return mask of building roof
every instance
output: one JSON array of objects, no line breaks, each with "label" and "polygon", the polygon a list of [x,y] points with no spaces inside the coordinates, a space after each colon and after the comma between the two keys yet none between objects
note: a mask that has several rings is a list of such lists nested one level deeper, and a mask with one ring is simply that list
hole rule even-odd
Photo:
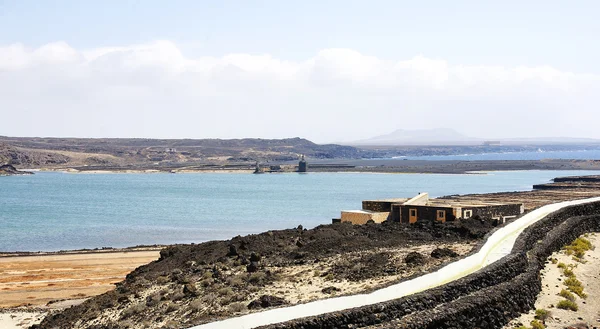
[{"label": "building roof", "polygon": [[364,202],[388,202],[397,203],[401,203],[405,202],[409,200],[408,198],[390,198],[388,199],[382,199],[368,200],[364,200]]}]

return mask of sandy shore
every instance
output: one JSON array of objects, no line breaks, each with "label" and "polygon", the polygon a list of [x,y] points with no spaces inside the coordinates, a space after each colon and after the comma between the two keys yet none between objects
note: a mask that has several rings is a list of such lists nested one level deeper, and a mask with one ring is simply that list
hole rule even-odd
[{"label": "sandy shore", "polygon": [[[551,317],[545,321],[548,329],[562,329],[569,325],[580,323],[585,323],[589,325],[589,328],[595,328],[600,326],[600,234],[589,234],[587,237],[596,249],[587,252],[584,258],[586,262],[580,263],[573,260],[571,256],[567,255],[564,250],[555,253],[550,257],[557,259],[556,264],[550,261],[541,272],[542,278],[542,290],[539,295],[535,304],[535,309],[544,309],[550,311]],[[575,301],[578,305],[578,311],[565,310],[556,308],[557,303],[564,299],[558,295],[561,290],[566,288],[563,283],[566,278],[562,271],[557,265],[560,263],[577,265],[573,270],[578,280],[583,283],[584,291],[588,296],[585,300],[575,295]],[[512,329],[521,325],[530,326],[530,322],[534,320],[535,310],[533,310],[528,313],[522,315],[518,318],[513,320],[505,329]]]},{"label": "sandy shore", "polygon": [[125,275],[137,267],[155,260],[159,257],[159,251],[140,251],[105,253],[62,254],[35,256],[22,256],[0,257],[0,307],[14,307],[24,305],[43,306],[52,301],[77,298],[85,298],[103,293],[114,288],[114,283],[121,281]]}]

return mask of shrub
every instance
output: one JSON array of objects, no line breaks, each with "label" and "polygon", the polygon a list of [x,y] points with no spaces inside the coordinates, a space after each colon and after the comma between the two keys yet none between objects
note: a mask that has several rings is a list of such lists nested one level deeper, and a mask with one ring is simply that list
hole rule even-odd
[{"label": "shrub", "polygon": [[199,312],[205,309],[207,305],[200,299],[196,299],[189,304],[189,308],[194,312]]},{"label": "shrub", "polygon": [[563,274],[568,277],[575,277],[575,275],[573,271],[569,268],[565,268],[563,271]]},{"label": "shrub", "polygon": [[587,296],[583,291],[583,284],[579,280],[574,277],[568,277],[564,282],[568,289],[569,290],[577,295],[581,298],[587,298]]},{"label": "shrub", "polygon": [[536,309],[534,318],[543,322],[551,316],[551,312],[548,311],[544,309]]},{"label": "shrub", "polygon": [[248,279],[248,282],[256,285],[260,285],[260,284],[264,283],[264,282],[266,278],[266,274],[262,272],[255,272],[250,275]]},{"label": "shrub", "polygon": [[231,312],[237,313],[245,311],[247,308],[245,304],[238,302],[237,302],[230,304],[228,307]]},{"label": "shrub", "polygon": [[226,296],[233,295],[234,292],[233,292],[232,288],[228,287],[223,287],[217,291],[220,296]]},{"label": "shrub", "polygon": [[562,269],[567,268],[566,264],[562,262],[561,262],[559,263],[558,263],[557,267]]},{"label": "shrub", "polygon": [[576,311],[578,310],[578,306],[575,302],[568,300],[562,300],[557,304],[557,308],[562,309],[574,311]]},{"label": "shrub", "polygon": [[171,296],[171,300],[176,301],[177,301],[181,300],[185,298],[185,294],[181,292],[177,292],[175,293]]},{"label": "shrub", "polygon": [[174,303],[168,303],[166,308],[166,312],[169,313],[179,310],[180,306]]},{"label": "shrub", "polygon": [[558,295],[570,301],[575,301],[575,296],[569,291],[565,289],[562,289]]},{"label": "shrub", "polygon": [[532,327],[532,329],[544,329],[546,328],[545,325],[541,322],[537,320],[534,320],[530,323]]},{"label": "shrub", "polygon": [[571,244],[565,247],[565,248],[567,255],[573,255],[578,258],[582,258],[585,256],[585,252],[593,249],[593,246],[591,242],[585,238],[580,237],[580,238],[575,239]]},{"label": "shrub", "polygon": [[146,308],[146,307],[143,303],[139,303],[137,304],[136,304],[123,311],[121,318],[124,319],[143,312]]},{"label": "shrub", "polygon": [[244,281],[242,277],[240,276],[236,276],[232,277],[229,277],[227,280],[228,285],[235,287],[240,287],[244,286]]},{"label": "shrub", "polygon": [[552,258],[551,260],[552,264],[557,264],[558,260],[556,258]]}]

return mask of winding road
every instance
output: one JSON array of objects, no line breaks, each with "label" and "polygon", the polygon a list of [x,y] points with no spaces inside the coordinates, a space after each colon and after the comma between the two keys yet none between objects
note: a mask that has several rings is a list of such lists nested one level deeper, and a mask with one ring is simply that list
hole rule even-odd
[{"label": "winding road", "polygon": [[477,271],[509,254],[517,238],[523,230],[551,213],[568,206],[600,201],[600,197],[588,199],[569,201],[546,205],[526,214],[492,234],[478,252],[455,262],[451,263],[437,271],[366,294],[360,294],[326,299],[298,305],[280,308],[254,313],[196,326],[189,329],[248,329],[266,325],[274,324],[296,319],[349,309],[392,300],[440,286],[468,275]]}]

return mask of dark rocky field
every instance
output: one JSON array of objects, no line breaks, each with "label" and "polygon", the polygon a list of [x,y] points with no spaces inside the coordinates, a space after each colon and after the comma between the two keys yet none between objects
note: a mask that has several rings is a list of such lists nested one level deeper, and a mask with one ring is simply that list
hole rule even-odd
[{"label": "dark rocky field", "polygon": [[[371,278],[391,277],[398,278],[419,275],[454,259],[458,254],[446,247],[461,243],[473,245],[494,227],[489,222],[471,219],[459,222],[442,224],[421,224],[408,227],[390,223],[355,226],[348,224],[325,225],[309,230],[299,228],[234,238],[227,241],[215,241],[194,245],[175,245],[162,250],[160,259],[133,271],[115,290],[90,299],[82,304],[47,317],[37,328],[183,328],[227,316],[293,303],[294,292],[272,289],[282,285],[290,287],[313,286],[320,282],[324,285],[320,292],[324,295],[345,294],[343,282],[359,283]],[[433,244],[432,251],[427,253],[414,251],[399,259],[390,252],[377,252],[383,250],[405,250]],[[299,275],[289,275],[297,269],[306,269]],[[369,290],[377,287],[365,286],[362,290]]]}]

